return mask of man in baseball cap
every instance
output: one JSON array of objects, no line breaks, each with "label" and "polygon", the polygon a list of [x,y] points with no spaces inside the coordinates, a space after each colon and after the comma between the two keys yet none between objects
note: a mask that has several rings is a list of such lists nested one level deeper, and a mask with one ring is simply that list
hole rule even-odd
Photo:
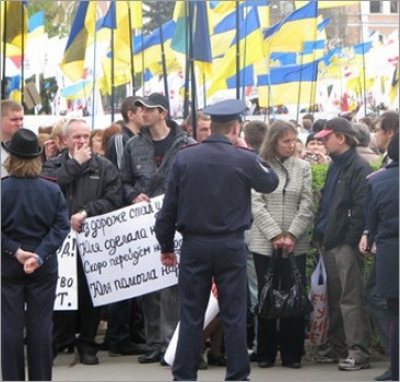
[{"label": "man in baseball cap", "polygon": [[334,133],[341,133],[346,136],[346,140],[350,146],[354,147],[358,144],[358,140],[356,139],[354,131],[350,122],[344,118],[339,117],[331,119],[327,122],[322,130],[316,134],[315,134],[314,138],[319,139],[323,139],[327,138],[330,134]]},{"label": "man in baseball cap", "polygon": [[140,106],[148,108],[158,108],[163,110],[161,111],[169,110],[169,103],[167,98],[163,95],[159,93],[153,93],[148,96],[143,98],[136,101],[135,102],[135,106]]}]

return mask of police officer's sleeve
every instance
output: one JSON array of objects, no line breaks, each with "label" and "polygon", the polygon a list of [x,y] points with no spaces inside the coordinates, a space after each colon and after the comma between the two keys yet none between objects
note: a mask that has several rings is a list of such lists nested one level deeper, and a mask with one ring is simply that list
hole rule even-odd
[{"label": "police officer's sleeve", "polygon": [[265,193],[270,193],[274,191],[277,187],[279,183],[278,177],[272,168],[261,158],[255,154],[246,162],[246,173],[249,179],[251,187],[258,192]]},{"label": "police officer's sleeve", "polygon": [[155,231],[156,237],[161,247],[161,253],[167,253],[174,252],[174,239],[176,228],[178,205],[178,184],[177,180],[178,174],[177,166],[175,164],[172,168],[168,181],[166,192],[164,197],[163,206],[156,216]]}]

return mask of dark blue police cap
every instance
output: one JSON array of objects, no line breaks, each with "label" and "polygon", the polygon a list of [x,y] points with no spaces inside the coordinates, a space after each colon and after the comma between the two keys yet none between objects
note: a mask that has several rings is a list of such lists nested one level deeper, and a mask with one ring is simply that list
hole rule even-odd
[{"label": "dark blue police cap", "polygon": [[216,103],[207,107],[203,110],[204,114],[210,115],[213,122],[228,122],[234,120],[241,120],[241,114],[246,110],[246,106],[245,102],[240,100],[234,99],[228,99]]}]

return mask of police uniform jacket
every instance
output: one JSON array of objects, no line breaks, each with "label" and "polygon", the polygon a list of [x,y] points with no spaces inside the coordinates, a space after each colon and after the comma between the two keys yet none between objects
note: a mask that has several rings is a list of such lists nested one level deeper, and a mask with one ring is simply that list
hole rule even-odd
[{"label": "police uniform jacket", "polygon": [[274,171],[269,168],[253,151],[235,147],[228,138],[222,135],[211,135],[200,144],[191,145],[179,151],[172,170],[164,200],[163,206],[156,219],[156,233],[162,252],[173,252],[173,240],[175,228],[183,234],[210,235],[241,233],[250,227],[252,219],[251,210],[251,188],[267,193],[272,192],[278,185],[278,179]]},{"label": "police uniform jacket", "polygon": [[252,207],[254,220],[250,231],[249,244],[249,249],[253,252],[263,255],[272,256],[273,250],[272,239],[281,234],[292,234],[296,239],[294,250],[294,254],[302,254],[306,253],[309,247],[309,242],[307,230],[313,221],[312,200],[311,175],[310,163],[294,157],[290,157],[282,162],[277,159],[270,162],[271,167],[275,171],[279,178],[279,186],[270,194],[259,193],[254,191],[252,193]]},{"label": "police uniform jacket", "polygon": [[93,153],[90,160],[81,165],[75,159],[71,158],[66,148],[58,157],[52,158],[46,162],[43,167],[42,174],[49,177],[56,179],[66,198],[68,204],[70,216],[83,209],[87,212],[88,216],[97,216],[117,209],[123,207],[122,188],[122,182],[117,168],[107,159],[98,155]]},{"label": "police uniform jacket", "polygon": [[181,147],[190,143],[196,142],[173,121],[168,120],[167,123],[175,137],[173,142],[163,159],[159,167],[157,167],[154,144],[148,127],[142,127],[139,133],[129,140],[126,144],[124,152],[124,162],[122,172],[122,176],[125,200],[127,204],[131,204],[133,199],[142,193],[152,197],[160,195],[165,192],[168,176],[177,152]]},{"label": "police uniform jacket", "polygon": [[399,294],[399,170],[398,161],[387,164],[386,168],[371,174],[367,181],[366,212],[366,226],[370,233],[376,244],[376,257],[377,289],[378,295],[385,298],[398,298]]},{"label": "police uniform jacket", "polygon": [[15,259],[15,253],[19,248],[36,253],[46,263],[52,257],[51,270],[57,269],[57,259],[54,255],[60,246],[70,230],[68,213],[65,199],[58,185],[47,180],[39,178],[24,179],[12,177],[6,177],[1,182],[1,225],[2,231],[1,235],[2,263],[2,275],[10,276],[9,271],[13,270],[15,276],[24,277],[23,266]]}]

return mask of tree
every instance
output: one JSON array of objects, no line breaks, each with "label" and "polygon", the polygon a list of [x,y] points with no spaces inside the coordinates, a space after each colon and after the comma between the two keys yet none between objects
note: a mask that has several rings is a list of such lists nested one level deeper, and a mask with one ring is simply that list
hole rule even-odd
[{"label": "tree", "polygon": [[66,5],[76,2],[63,2],[44,0],[37,0],[28,3],[28,13],[29,17],[36,13],[40,11],[44,11],[45,28],[45,32],[47,32],[49,37],[57,36],[62,37],[68,35],[71,23],[71,22],[68,18],[70,12],[66,12]]}]

